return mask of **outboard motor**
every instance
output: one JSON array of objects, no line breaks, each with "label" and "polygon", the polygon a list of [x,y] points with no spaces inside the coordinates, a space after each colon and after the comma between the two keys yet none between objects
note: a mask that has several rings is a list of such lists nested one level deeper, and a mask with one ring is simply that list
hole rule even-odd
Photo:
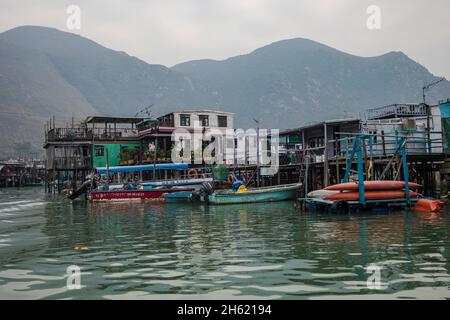
[{"label": "outboard motor", "polygon": [[214,185],[210,182],[204,182],[203,181],[202,186],[199,190],[199,191],[192,192],[192,196],[191,198],[193,201],[206,202],[209,194],[210,196],[214,191]]},{"label": "outboard motor", "polygon": [[93,180],[92,178],[87,180],[81,185],[81,187],[76,190],[69,195],[68,198],[71,200],[73,200],[77,198],[83,194],[85,194],[89,191],[91,190],[91,185],[94,190],[97,186],[97,185],[94,178]]},{"label": "outboard motor", "polygon": [[211,182],[207,181],[206,181],[202,183],[202,188],[200,190],[204,189],[207,195],[212,195],[210,194],[214,193],[214,186]]}]

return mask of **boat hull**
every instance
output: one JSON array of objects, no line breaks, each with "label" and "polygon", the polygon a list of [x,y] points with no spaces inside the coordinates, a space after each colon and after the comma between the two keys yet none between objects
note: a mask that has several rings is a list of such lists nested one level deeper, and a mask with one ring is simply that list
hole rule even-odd
[{"label": "boat hull", "polygon": [[295,198],[297,191],[302,184],[294,184],[292,185],[285,185],[270,187],[250,189],[244,192],[224,191],[219,191],[212,194],[208,196],[208,203],[215,205],[234,204],[249,203],[270,202],[290,200]]},{"label": "boat hull", "polygon": [[171,193],[167,193],[163,195],[164,198],[166,203],[182,203],[191,201],[191,197],[192,193],[191,191],[179,191],[177,192]]},{"label": "boat hull", "polygon": [[142,201],[146,200],[153,201],[165,201],[163,194],[178,192],[183,191],[192,191],[192,189],[153,189],[149,190],[125,190],[103,191],[94,191],[89,194],[88,199],[92,201]]}]

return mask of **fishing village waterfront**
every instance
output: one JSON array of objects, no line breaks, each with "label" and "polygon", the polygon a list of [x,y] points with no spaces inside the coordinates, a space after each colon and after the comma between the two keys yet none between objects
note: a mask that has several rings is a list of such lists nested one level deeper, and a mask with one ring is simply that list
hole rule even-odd
[{"label": "fishing village waterfront", "polygon": [[[448,61],[450,2],[444,0],[426,1],[295,0],[137,1],[1,1],[0,22],[0,300],[15,315],[31,311],[36,318],[42,306],[44,318],[87,310],[74,305],[79,303],[100,304],[93,312],[127,318],[141,306],[145,317],[171,319],[286,319],[311,314],[319,317],[354,316],[387,312],[381,301],[408,303],[400,312],[417,314],[423,300],[450,301],[450,65]],[[352,300],[372,300],[368,308]],[[61,312],[48,304],[68,304]]]},{"label": "fishing village waterfront", "polygon": [[[450,299],[450,220],[447,207],[440,213],[422,213],[409,210],[386,213],[343,215],[300,212],[291,201],[244,205],[210,206],[199,204],[111,203],[91,203],[83,200],[71,201],[62,196],[48,196],[42,188],[0,189],[0,296],[4,299],[373,299]],[[81,268],[81,290],[67,290],[67,268],[73,264]],[[371,289],[366,285],[370,274],[366,269],[371,266],[381,267],[381,290]]]},{"label": "fishing village waterfront", "polygon": [[[226,136],[230,130],[234,133],[234,114],[204,109],[175,112],[157,118],[93,116],[64,127],[58,126],[54,118],[47,123],[44,147],[47,155],[41,173],[44,186],[9,185],[0,191],[0,297],[7,299],[384,299],[450,299],[450,217],[448,213],[448,148],[447,144],[450,101],[446,100],[434,106],[423,104],[399,104],[368,110],[365,117],[329,120],[264,136],[258,131],[245,131],[241,149],[238,138]],[[203,136],[216,129],[214,157],[227,148],[233,155],[221,163],[207,161],[204,151],[202,161],[195,161],[195,151],[185,152],[183,148],[195,143],[186,139],[199,133]],[[181,128],[185,131],[180,143],[182,156],[174,162],[174,151],[177,147],[176,131]],[[263,163],[261,153],[269,150],[271,163]],[[76,288],[71,287],[74,269],[77,275]],[[208,146],[201,144],[201,151],[208,150]]]}]

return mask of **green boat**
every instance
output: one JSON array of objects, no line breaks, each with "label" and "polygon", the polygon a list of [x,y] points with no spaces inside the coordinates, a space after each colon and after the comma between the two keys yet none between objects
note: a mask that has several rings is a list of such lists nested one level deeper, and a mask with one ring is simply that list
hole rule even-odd
[{"label": "green boat", "polygon": [[165,199],[166,203],[172,203],[189,202],[191,201],[192,193],[192,191],[181,191],[177,192],[171,193],[166,193],[161,196]]},{"label": "green boat", "polygon": [[230,190],[217,190],[212,194],[208,196],[208,202],[215,205],[249,203],[269,202],[289,200],[295,198],[297,190],[302,186],[301,182],[296,184],[291,184],[274,186],[257,188],[250,188],[242,192],[237,192]]}]

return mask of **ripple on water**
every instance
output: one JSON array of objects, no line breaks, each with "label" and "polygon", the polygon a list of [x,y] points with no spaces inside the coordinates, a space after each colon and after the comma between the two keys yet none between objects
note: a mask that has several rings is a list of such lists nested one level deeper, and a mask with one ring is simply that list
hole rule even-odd
[{"label": "ripple on water", "polygon": [[[209,207],[203,206],[164,206],[152,204],[93,206],[80,201],[72,204],[64,199],[47,197],[26,189],[12,194],[0,193],[0,243],[0,298],[44,298],[67,299],[79,298],[136,299],[298,299],[303,298],[338,299],[406,299],[449,298],[449,216],[443,213],[437,221],[430,219],[425,220],[409,212],[384,215],[339,216],[300,214],[289,202],[246,206]],[[76,264],[81,268],[83,289],[66,291],[66,267]],[[374,264],[381,267],[383,290],[375,291],[367,289],[367,266]]]}]

